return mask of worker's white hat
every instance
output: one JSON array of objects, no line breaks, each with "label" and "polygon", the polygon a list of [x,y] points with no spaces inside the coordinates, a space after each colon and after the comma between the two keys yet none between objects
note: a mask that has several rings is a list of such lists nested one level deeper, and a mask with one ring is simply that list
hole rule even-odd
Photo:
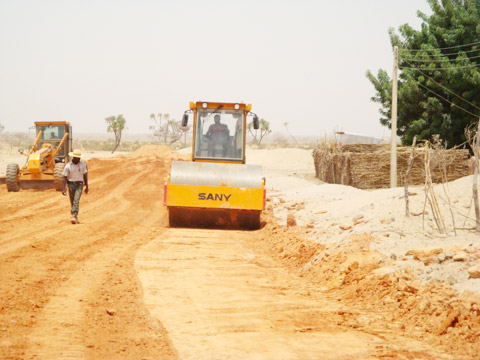
[{"label": "worker's white hat", "polygon": [[69,156],[74,157],[81,158],[82,156],[81,150],[77,149],[73,150],[75,151],[69,153]]}]

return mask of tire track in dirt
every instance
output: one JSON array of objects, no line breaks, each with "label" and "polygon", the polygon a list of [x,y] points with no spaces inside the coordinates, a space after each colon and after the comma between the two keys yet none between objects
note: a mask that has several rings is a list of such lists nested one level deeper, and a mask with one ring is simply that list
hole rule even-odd
[{"label": "tire track in dirt", "polygon": [[[165,176],[167,169],[163,162],[149,161],[156,167],[154,172],[141,160],[110,159],[104,169],[102,160],[95,160],[89,168],[91,193],[81,197],[81,225],[69,225],[69,201],[56,192],[32,194],[31,190],[12,194],[0,189],[0,218],[5,226],[0,234],[0,268],[2,289],[8,289],[0,294],[0,359],[110,358],[156,358],[175,359],[176,355],[162,326],[149,316],[142,303],[141,288],[133,268],[133,257],[137,248],[151,239],[153,233],[161,233],[166,222],[166,214],[162,201],[163,187],[157,178]],[[48,213],[42,211],[24,220],[26,226],[18,226],[18,221],[26,213],[29,205],[36,210],[50,208]],[[107,315],[105,308],[117,308],[115,315]],[[9,201],[8,214],[1,205],[2,201]]]},{"label": "tire track in dirt", "polygon": [[[87,194],[83,195],[81,201],[81,214],[85,214],[88,218],[89,213],[94,209],[98,214],[94,218],[95,223],[100,224],[111,220],[114,214],[121,215],[125,213],[135,199],[133,198],[128,201],[120,201],[125,198],[125,193],[133,188],[131,187],[140,180],[148,175],[149,170],[144,168],[140,168],[137,164],[133,164],[133,169],[127,169],[137,175],[128,178],[124,181],[110,186],[109,191],[103,197],[101,192],[107,189],[95,188],[96,180],[90,186],[94,189],[95,195]],[[16,225],[15,236],[0,240],[0,254],[7,253],[31,244],[33,239],[38,239],[40,234],[45,231],[49,231],[49,237],[55,237],[60,233],[65,231],[65,224],[69,219],[69,205],[68,196],[65,198],[55,191],[49,190],[50,196],[43,201],[40,201],[41,207],[51,206],[49,213],[61,213],[65,214],[65,220],[58,220],[56,225],[61,227],[56,231],[51,231],[52,225],[50,222],[46,221],[34,228],[29,225],[25,225],[25,231],[19,231]],[[14,216],[5,219],[5,222],[17,223],[19,219],[30,221],[35,215],[30,214],[26,217],[29,208],[18,211]],[[118,175],[112,174],[111,178],[118,178]],[[93,201],[89,198],[93,196]]]},{"label": "tire track in dirt", "polygon": [[[41,193],[36,191],[31,191],[33,196],[37,199],[37,203],[33,204],[29,203],[28,206],[26,203],[24,208],[9,215],[2,216],[2,221],[15,221],[23,219],[31,219],[37,214],[43,210],[47,211],[51,211],[55,207],[54,205],[58,204],[58,194],[60,193],[53,190],[45,190],[45,193]],[[9,196],[11,201],[15,201],[16,193],[9,193],[5,196]]]},{"label": "tire track in dirt", "polygon": [[85,306],[83,302],[87,300],[92,290],[100,287],[100,282],[106,269],[114,268],[118,258],[127,251],[132,251],[131,241],[126,243],[118,242],[97,252],[82,263],[80,268],[64,282],[57,292],[49,301],[38,320],[33,332],[29,336],[31,345],[27,354],[27,358],[50,359],[58,358],[67,359],[85,359],[86,351],[84,328],[85,320]]}]

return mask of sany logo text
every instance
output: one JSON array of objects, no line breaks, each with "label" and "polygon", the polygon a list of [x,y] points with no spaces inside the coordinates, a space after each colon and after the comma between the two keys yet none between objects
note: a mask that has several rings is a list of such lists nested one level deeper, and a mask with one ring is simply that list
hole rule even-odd
[{"label": "sany logo text", "polygon": [[198,200],[203,200],[222,201],[229,201],[229,199],[231,196],[231,194],[227,195],[228,194],[221,194],[203,193],[199,193],[198,196]]}]

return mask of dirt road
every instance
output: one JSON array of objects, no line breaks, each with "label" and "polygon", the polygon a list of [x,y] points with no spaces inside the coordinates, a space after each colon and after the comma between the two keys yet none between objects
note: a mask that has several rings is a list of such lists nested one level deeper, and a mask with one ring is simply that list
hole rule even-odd
[{"label": "dirt road", "polygon": [[177,358],[162,326],[150,316],[142,301],[142,289],[133,267],[136,250],[164,231],[166,213],[162,205],[161,182],[166,173],[164,160],[153,157],[149,159],[106,159],[89,161],[91,192],[81,198],[80,225],[74,226],[69,223],[69,201],[54,190],[40,192],[28,190],[8,194],[3,187],[0,193],[0,274],[1,279],[0,308],[0,359],[131,358]]},{"label": "dirt road", "polygon": [[[460,358],[438,343],[409,338],[404,330],[376,322],[369,327],[357,328],[346,316],[379,318],[376,310],[367,311],[368,299],[359,298],[355,309],[326,292],[309,279],[301,276],[271,254],[268,241],[277,231],[267,215],[264,230],[254,232],[172,229],[166,227],[166,211],[163,206],[163,181],[173,154],[129,157],[89,160],[91,193],[81,198],[80,225],[70,225],[68,200],[54,190],[39,192],[31,190],[8,194],[2,186],[0,195],[0,359],[314,359],[419,359]],[[303,256],[312,256],[322,248],[302,248]]]},{"label": "dirt road", "polygon": [[[331,322],[332,315],[340,311],[342,305],[318,296],[314,287],[291,274],[268,257],[264,256],[255,249],[256,235],[250,232],[171,229],[141,249],[137,255],[136,266],[141,281],[144,285],[144,301],[152,315],[164,325],[180,359],[371,359],[386,355],[385,350],[391,346],[380,337],[346,328]],[[407,354],[416,354],[421,358],[426,348],[417,342],[409,341]]]}]

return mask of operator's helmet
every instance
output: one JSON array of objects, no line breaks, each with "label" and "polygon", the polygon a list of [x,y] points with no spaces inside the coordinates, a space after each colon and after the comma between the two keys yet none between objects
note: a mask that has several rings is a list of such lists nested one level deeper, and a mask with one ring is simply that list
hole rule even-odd
[{"label": "operator's helmet", "polygon": [[219,124],[220,120],[220,116],[221,115],[217,114],[214,116],[214,120],[216,124]]}]

